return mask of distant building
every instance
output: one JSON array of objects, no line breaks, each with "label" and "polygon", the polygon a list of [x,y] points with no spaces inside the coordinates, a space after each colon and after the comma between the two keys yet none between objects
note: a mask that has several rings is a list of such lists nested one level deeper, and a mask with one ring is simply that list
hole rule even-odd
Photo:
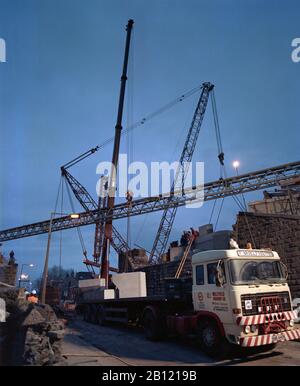
[{"label": "distant building", "polygon": [[272,214],[300,215],[300,177],[278,182],[281,189],[275,189],[272,191],[264,191],[264,196],[263,200],[253,201],[248,203],[248,210],[253,213]]}]

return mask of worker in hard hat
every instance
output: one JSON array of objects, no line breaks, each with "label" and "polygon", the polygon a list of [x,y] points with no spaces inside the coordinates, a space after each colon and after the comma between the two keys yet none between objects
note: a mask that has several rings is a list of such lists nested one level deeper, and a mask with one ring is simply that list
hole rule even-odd
[{"label": "worker in hard hat", "polygon": [[29,302],[37,304],[35,303],[38,303],[38,299],[36,290],[32,290],[30,294],[27,299]]}]

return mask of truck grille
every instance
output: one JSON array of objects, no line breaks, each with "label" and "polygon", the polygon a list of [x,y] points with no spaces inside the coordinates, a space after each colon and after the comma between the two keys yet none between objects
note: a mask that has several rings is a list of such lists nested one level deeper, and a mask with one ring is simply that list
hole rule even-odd
[{"label": "truck grille", "polygon": [[279,292],[252,294],[247,294],[241,295],[242,311],[243,315],[245,316],[261,314],[273,313],[287,311],[291,311],[291,304],[290,299],[289,292]]}]

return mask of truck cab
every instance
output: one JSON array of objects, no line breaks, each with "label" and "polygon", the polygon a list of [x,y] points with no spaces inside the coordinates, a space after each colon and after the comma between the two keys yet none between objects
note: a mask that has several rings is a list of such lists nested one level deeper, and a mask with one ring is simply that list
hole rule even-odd
[{"label": "truck cab", "polygon": [[243,347],[264,346],[268,347],[280,341],[300,339],[300,329],[296,329],[294,325],[295,314],[292,309],[290,290],[287,281],[287,271],[276,251],[257,249],[230,249],[228,250],[213,250],[196,253],[192,257],[193,282],[192,293],[194,311],[199,322],[204,317],[206,321],[200,330],[201,338],[208,352],[210,347],[215,350],[221,337],[233,344]]}]

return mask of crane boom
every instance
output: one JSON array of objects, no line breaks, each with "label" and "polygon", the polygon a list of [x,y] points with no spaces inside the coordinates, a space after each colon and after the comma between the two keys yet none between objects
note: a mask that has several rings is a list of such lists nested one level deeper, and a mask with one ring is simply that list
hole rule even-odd
[{"label": "crane boom", "polygon": [[[175,199],[171,201],[171,205],[178,206],[183,206],[188,202],[193,202],[198,199],[197,194],[199,191],[204,190],[204,201],[214,200],[249,192],[268,188],[276,186],[283,181],[287,181],[296,177],[300,177],[300,161],[285,164],[274,167],[252,172],[237,176],[218,180],[207,183],[202,186],[196,186],[189,189],[185,188],[185,196],[180,195],[181,192],[174,191]],[[73,219],[69,216],[59,217],[52,220],[52,232],[83,226],[94,224],[104,218],[111,217],[115,220],[125,218],[129,215],[134,216],[162,210],[170,206],[170,193],[167,195],[163,195],[144,198],[132,201],[130,209],[127,203],[115,205],[112,211],[106,208],[80,213],[78,219]],[[0,231],[0,243],[6,241],[48,233],[50,220],[46,220],[40,222],[12,228]]]},{"label": "crane boom", "polygon": [[[62,174],[65,178],[78,201],[86,212],[86,213],[90,212],[93,213],[96,211],[101,211],[101,210],[96,202],[83,185],[68,171],[62,166]],[[112,239],[111,243],[113,247],[118,254],[123,253],[127,253],[130,249],[122,235],[118,232],[114,226],[112,228]],[[100,235],[101,231],[100,229],[103,224],[104,218],[100,216],[100,220],[96,223],[96,227],[95,234],[96,232],[94,247],[94,255],[95,259],[100,258],[99,249],[99,243],[101,243],[103,235]],[[96,260],[94,263],[98,263]]]},{"label": "crane boom", "polygon": [[173,205],[176,200],[172,194],[172,192],[178,188],[184,190],[184,185],[188,170],[186,166],[191,161],[200,131],[208,101],[210,91],[215,87],[209,81],[202,84],[202,90],[193,118],[181,155],[178,168],[172,185],[170,199],[169,197],[170,206],[165,207],[161,220],[149,258],[150,264],[155,259],[159,261],[166,248],[177,210],[177,205]]}]

